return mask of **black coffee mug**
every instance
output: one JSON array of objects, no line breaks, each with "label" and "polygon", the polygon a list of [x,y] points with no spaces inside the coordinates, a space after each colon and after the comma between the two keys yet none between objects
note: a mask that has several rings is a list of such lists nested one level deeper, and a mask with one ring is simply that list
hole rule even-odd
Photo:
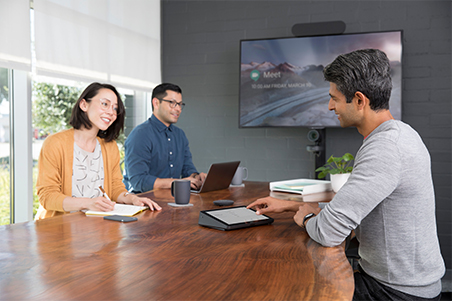
[{"label": "black coffee mug", "polygon": [[175,200],[175,203],[181,205],[188,204],[190,200],[190,188],[191,182],[188,180],[174,180],[171,185],[171,193]]}]

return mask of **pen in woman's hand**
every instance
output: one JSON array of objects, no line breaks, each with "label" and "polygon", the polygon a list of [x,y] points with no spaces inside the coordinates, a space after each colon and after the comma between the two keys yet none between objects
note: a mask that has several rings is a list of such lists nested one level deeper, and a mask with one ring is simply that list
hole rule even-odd
[{"label": "pen in woman's hand", "polygon": [[103,196],[107,198],[108,200],[112,201],[109,197],[105,191],[102,186],[99,186],[99,188],[103,194]]}]

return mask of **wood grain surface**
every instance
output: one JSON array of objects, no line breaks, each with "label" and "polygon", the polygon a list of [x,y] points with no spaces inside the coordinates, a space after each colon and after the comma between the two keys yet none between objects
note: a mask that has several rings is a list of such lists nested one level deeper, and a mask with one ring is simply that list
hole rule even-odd
[{"label": "wood grain surface", "polygon": [[[310,239],[304,231],[294,223],[292,213],[268,214],[275,219],[274,224],[231,231],[221,231],[199,226],[198,219],[200,210],[220,208],[211,203],[219,199],[230,199],[235,201],[233,206],[246,205],[258,198],[269,195],[267,182],[245,182],[245,187],[237,187],[191,196],[192,207],[178,208],[172,207],[166,204],[174,201],[169,190],[157,190],[147,194],[164,207],[161,212],[146,211],[138,215],[138,222],[124,223],[105,220],[101,217],[86,216],[82,213],[75,213],[33,222],[22,223],[0,227],[0,300],[238,300],[352,300],[354,287],[352,270],[344,254],[343,247],[325,248]],[[331,197],[325,194],[325,201]]]}]

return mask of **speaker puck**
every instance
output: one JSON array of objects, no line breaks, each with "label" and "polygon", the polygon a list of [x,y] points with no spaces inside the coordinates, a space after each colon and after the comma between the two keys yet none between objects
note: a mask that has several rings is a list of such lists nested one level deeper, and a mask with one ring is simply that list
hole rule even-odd
[{"label": "speaker puck", "polygon": [[235,202],[231,200],[217,200],[212,202],[214,203],[214,204],[218,206],[226,206],[231,205]]}]

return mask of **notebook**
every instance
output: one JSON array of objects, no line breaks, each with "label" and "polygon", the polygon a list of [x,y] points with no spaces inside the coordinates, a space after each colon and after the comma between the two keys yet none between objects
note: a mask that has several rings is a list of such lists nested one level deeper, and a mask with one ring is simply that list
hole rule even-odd
[{"label": "notebook", "polygon": [[213,191],[228,188],[231,182],[240,163],[240,161],[232,161],[234,162],[216,163],[212,164],[210,167],[204,182],[199,190],[190,190],[194,193],[199,193]]},{"label": "notebook", "polygon": [[114,209],[115,210],[106,212],[104,211],[99,211],[89,210],[85,212],[86,215],[101,216],[121,215],[124,216],[132,216],[137,214],[142,211],[149,209],[148,207],[144,206],[137,206],[126,204],[121,204],[117,203],[114,205]]}]

